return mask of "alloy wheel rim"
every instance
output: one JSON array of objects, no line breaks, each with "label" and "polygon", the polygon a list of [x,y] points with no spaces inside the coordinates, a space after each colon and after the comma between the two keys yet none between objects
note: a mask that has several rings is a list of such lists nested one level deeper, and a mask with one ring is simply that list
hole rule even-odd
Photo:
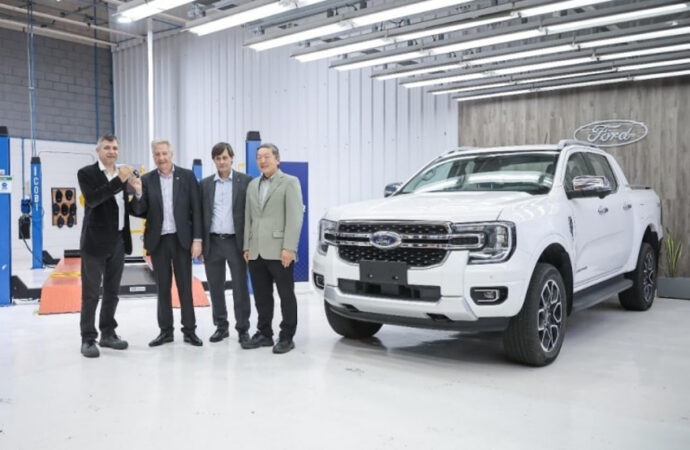
[{"label": "alloy wheel rim", "polygon": [[644,260],[643,267],[643,277],[642,281],[643,293],[645,302],[650,303],[653,299],[656,286],[656,267],[653,255],[651,253],[647,253]]},{"label": "alloy wheel rim", "polygon": [[538,313],[538,332],[541,348],[546,352],[550,352],[554,350],[561,338],[561,329],[563,317],[563,311],[560,288],[554,280],[550,279],[544,284],[541,292]]}]

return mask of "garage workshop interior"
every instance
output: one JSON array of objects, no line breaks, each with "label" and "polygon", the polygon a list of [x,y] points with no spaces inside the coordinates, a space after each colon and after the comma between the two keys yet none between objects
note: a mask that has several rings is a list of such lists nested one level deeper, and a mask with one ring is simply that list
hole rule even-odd
[{"label": "garage workshop interior", "polygon": [[675,0],[0,0],[0,448],[8,450],[248,448],[257,449],[529,449],[545,444],[552,449],[689,449],[690,445],[690,171],[690,2]]}]

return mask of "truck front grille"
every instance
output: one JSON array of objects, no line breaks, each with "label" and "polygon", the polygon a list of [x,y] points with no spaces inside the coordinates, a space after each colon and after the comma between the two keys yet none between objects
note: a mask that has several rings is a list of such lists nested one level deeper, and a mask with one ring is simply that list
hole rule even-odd
[{"label": "truck front grille", "polygon": [[447,250],[441,249],[413,248],[400,248],[389,250],[384,250],[376,248],[372,246],[355,246],[341,245],[338,248],[340,258],[352,263],[358,263],[363,260],[405,262],[411,267],[427,267],[439,264],[443,261],[447,254]]},{"label": "truck front grille", "polygon": [[340,222],[338,230],[339,233],[357,233],[370,234],[379,231],[392,231],[400,234],[413,235],[445,235],[451,232],[448,224],[436,223],[412,222],[408,223],[382,222]]}]

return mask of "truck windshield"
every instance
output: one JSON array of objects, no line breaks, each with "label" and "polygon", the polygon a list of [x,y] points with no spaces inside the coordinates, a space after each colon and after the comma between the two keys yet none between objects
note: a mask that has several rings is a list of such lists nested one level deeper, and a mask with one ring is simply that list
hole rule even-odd
[{"label": "truck windshield", "polygon": [[527,152],[458,154],[439,161],[434,161],[412,178],[399,192],[400,194],[424,192],[505,191],[518,191],[536,195],[547,194],[552,186],[559,153],[554,151],[541,151]]}]

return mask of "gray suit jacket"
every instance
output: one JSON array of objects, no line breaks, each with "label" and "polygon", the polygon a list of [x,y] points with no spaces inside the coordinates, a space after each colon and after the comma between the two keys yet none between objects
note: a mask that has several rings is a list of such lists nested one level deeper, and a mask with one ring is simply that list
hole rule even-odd
[{"label": "gray suit jacket", "polygon": [[[236,238],[238,246],[243,244],[244,240],[245,212],[245,207],[247,187],[253,177],[233,170],[232,173],[233,184],[232,189],[232,212]],[[208,253],[210,249],[210,231],[212,222],[215,190],[216,184],[214,179],[215,174],[202,179],[200,186],[202,202],[202,208],[203,250],[204,257],[208,257]]]},{"label": "gray suit jacket", "polygon": [[271,260],[279,260],[282,249],[293,251],[297,259],[297,249],[303,220],[304,210],[300,183],[296,177],[284,173],[278,169],[267,193],[263,208],[259,201],[259,184],[261,177],[254,178],[248,185],[245,214],[245,232],[243,249],[249,252],[249,258],[253,260],[260,256],[264,259]]}]

